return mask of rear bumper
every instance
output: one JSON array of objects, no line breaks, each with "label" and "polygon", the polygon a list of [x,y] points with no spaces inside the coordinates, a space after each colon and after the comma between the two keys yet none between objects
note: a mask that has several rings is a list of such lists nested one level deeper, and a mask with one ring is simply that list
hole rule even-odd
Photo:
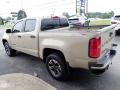
[{"label": "rear bumper", "polygon": [[109,51],[111,52],[106,55],[101,59],[97,62],[90,62],[88,63],[90,71],[91,70],[100,70],[108,68],[108,67],[112,62],[113,57],[116,55],[116,50],[111,50]]},{"label": "rear bumper", "polygon": [[119,26],[116,26],[115,30],[114,28],[115,31],[120,29],[120,25],[118,25]]}]

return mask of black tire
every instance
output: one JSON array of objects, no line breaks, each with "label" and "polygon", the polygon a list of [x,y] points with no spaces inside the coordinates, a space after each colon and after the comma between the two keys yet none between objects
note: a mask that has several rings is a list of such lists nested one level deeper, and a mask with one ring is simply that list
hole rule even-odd
[{"label": "black tire", "polygon": [[5,42],[4,45],[5,50],[8,56],[12,57],[16,55],[16,50],[12,49],[9,45],[8,42]]},{"label": "black tire", "polygon": [[119,35],[120,35],[120,29],[115,31],[116,36]]},{"label": "black tire", "polygon": [[60,81],[67,80],[70,73],[69,72],[69,68],[64,59],[64,57],[57,53],[53,53],[53,54],[48,55],[46,59],[46,67],[50,75],[55,79]]}]

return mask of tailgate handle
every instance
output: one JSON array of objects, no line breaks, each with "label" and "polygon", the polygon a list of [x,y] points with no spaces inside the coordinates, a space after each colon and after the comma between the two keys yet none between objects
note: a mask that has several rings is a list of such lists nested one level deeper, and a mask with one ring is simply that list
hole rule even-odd
[{"label": "tailgate handle", "polygon": [[36,38],[36,36],[31,35],[30,38]]},{"label": "tailgate handle", "polygon": [[110,32],[109,35],[110,38],[113,34],[113,32]]},{"label": "tailgate handle", "polygon": [[21,38],[20,34],[19,36],[18,34],[18,38]]}]

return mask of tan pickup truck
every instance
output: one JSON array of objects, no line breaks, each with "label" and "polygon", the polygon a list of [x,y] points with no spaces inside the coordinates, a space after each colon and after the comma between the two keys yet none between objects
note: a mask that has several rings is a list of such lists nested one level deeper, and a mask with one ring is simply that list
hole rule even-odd
[{"label": "tan pickup truck", "polygon": [[95,73],[96,72],[103,72],[107,69],[111,62],[111,60],[115,54],[115,50],[112,49],[113,46],[112,41],[113,40],[115,35],[114,30],[114,29],[116,25],[108,26],[95,26],[85,27],[73,26],[69,26],[68,21],[66,18],[60,18],[54,17],[52,18],[32,18],[24,19],[19,21],[14,25],[12,29],[7,29],[6,32],[3,37],[2,41],[5,48],[5,50],[8,56],[14,56],[16,53],[16,51],[20,51],[37,57],[40,57],[46,64],[47,69],[50,75],[57,80],[63,80],[67,78],[70,70],[70,68],[80,68],[87,69]]}]

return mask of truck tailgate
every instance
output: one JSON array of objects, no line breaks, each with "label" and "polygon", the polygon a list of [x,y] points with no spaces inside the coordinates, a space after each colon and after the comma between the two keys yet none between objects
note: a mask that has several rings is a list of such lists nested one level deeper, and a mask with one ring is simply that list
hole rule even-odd
[{"label": "truck tailgate", "polygon": [[115,36],[115,34],[114,27],[115,29],[116,25],[111,25],[113,26],[109,26],[105,28],[98,30],[99,32],[100,30],[101,42],[101,58],[105,53],[109,52],[109,51],[112,47],[112,40],[113,40]]}]

